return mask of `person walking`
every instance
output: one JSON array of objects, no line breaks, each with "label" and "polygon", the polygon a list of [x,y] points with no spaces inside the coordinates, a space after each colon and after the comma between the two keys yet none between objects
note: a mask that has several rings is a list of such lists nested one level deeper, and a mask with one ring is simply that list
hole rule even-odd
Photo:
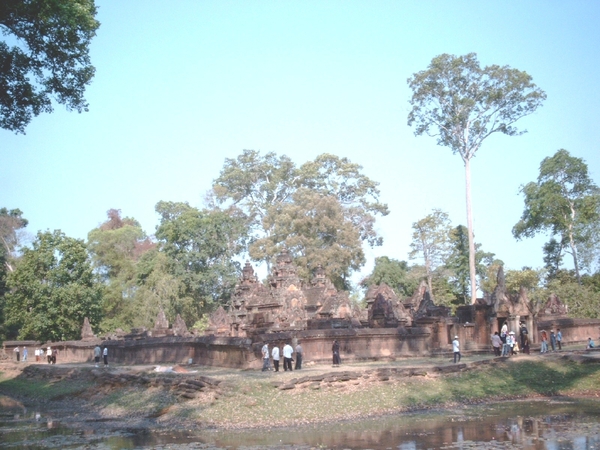
[{"label": "person walking", "polygon": [[561,328],[557,328],[557,333],[556,338],[559,351],[562,350],[562,333],[560,329]]},{"label": "person walking", "polygon": [[292,358],[293,350],[292,346],[288,343],[287,342],[283,348],[284,366],[284,371],[288,370],[292,371]]},{"label": "person walking", "polygon": [[103,356],[104,367],[109,367],[108,360],[108,348],[105,346],[104,345],[103,354],[102,352]]},{"label": "person walking", "polygon": [[272,353],[271,353],[273,361],[275,372],[279,372],[280,355],[280,351],[279,346],[275,345],[272,350]]},{"label": "person walking", "polygon": [[261,350],[263,358],[263,363],[262,372],[270,370],[269,357],[269,350],[268,343],[265,342]]},{"label": "person walking", "polygon": [[460,347],[460,343],[457,336],[456,335],[452,343],[454,358],[454,363],[460,362],[461,358]]},{"label": "person walking", "polygon": [[303,352],[302,345],[301,347],[300,341],[298,341],[295,349],[296,357],[295,366],[295,370],[299,370],[302,368]]}]

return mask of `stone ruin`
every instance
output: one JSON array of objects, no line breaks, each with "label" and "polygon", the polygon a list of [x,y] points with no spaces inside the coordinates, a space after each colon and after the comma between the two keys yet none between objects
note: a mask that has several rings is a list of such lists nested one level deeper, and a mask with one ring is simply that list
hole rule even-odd
[{"label": "stone ruin", "polygon": [[413,297],[401,301],[390,287],[385,284],[370,287],[366,294],[366,308],[362,308],[349,300],[348,292],[339,292],[327,277],[323,267],[318,265],[310,282],[306,283],[299,278],[291,256],[287,250],[283,250],[277,257],[272,273],[265,285],[259,281],[250,263],[246,262],[228,308],[219,307],[210,317],[206,334],[220,336],[248,337],[266,333],[327,329],[371,328],[387,328],[410,327],[416,319],[436,317],[444,318],[449,316],[449,308],[436,306],[431,299],[426,284],[422,283]]}]

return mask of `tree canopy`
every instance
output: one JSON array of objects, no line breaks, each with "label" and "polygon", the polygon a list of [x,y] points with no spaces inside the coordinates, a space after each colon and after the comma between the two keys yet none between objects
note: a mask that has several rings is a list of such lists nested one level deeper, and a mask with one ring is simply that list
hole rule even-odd
[{"label": "tree canopy", "polygon": [[471,198],[470,161],[487,137],[494,133],[501,133],[511,136],[525,133],[515,128],[514,123],[523,117],[534,112],[542,103],[547,95],[532,82],[532,77],[525,72],[505,66],[496,65],[481,67],[474,52],[463,56],[443,54],[433,58],[427,70],[416,73],[408,79],[408,83],[413,92],[410,102],[412,108],[408,116],[408,125],[415,127],[415,135],[427,134],[436,137],[438,145],[447,147],[462,157],[465,167],[468,241],[469,245],[469,266],[472,304],[476,302],[476,275]]},{"label": "tree canopy", "polygon": [[[289,246],[297,264],[307,271],[317,266],[320,253],[340,256],[340,260],[329,259],[326,269],[329,275],[340,280],[345,279],[348,274],[363,264],[364,256],[360,247],[364,241],[372,246],[381,245],[382,239],[374,229],[375,216],[388,214],[387,206],[379,201],[378,184],[363,174],[361,166],[331,154],[323,154],[299,167],[286,156],[278,156],[274,153],[261,154],[253,150],[245,150],[235,159],[227,159],[219,177],[214,181],[213,194],[217,203],[242,212],[251,231],[250,256],[257,261],[266,261],[268,266],[273,257],[285,246]],[[342,228],[334,234],[329,223],[333,217],[338,217]]]},{"label": "tree canopy", "polygon": [[85,244],[81,240],[70,238],[59,230],[52,232],[39,232],[31,248],[25,248],[20,263],[8,277],[8,284],[10,291],[6,296],[6,318],[7,326],[19,339],[52,340],[79,339],[84,318],[88,317],[91,323],[100,323],[102,288],[95,278]]},{"label": "tree canopy", "polygon": [[525,207],[521,219],[513,228],[513,234],[516,239],[533,236],[541,232],[550,232],[551,240],[544,246],[546,265],[556,271],[562,260],[562,253],[567,252],[572,256],[577,279],[581,283],[580,265],[578,255],[578,248],[595,243],[595,235],[589,232],[600,222],[600,191],[589,176],[587,165],[582,159],[571,156],[567,150],[560,149],[551,157],[544,158],[540,165],[540,170],[537,182],[530,182],[521,188],[524,198]]},{"label": "tree canopy", "polygon": [[84,97],[85,88],[91,81],[96,69],[90,64],[89,45],[99,26],[99,22],[95,18],[97,10],[93,0],[1,0],[0,5],[0,29],[6,38],[0,41],[0,127],[18,133],[24,133],[26,125],[39,113],[52,111],[52,100],[65,105],[68,110],[87,111],[88,105]]}]

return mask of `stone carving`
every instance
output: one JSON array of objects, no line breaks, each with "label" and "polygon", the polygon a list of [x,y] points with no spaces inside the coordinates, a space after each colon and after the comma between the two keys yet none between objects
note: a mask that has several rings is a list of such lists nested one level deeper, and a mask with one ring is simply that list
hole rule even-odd
[{"label": "stone carving", "polygon": [[556,294],[551,294],[549,297],[547,302],[541,310],[540,313],[542,315],[547,315],[566,316],[568,312],[568,306],[562,303]]},{"label": "stone carving", "polygon": [[91,326],[87,317],[84,317],[84,322],[81,333],[81,340],[91,340],[96,339],[96,335],[94,335]]},{"label": "stone carving", "polygon": [[188,331],[187,327],[184,320],[181,317],[178,313],[175,322],[173,326],[173,334],[176,336],[189,336],[190,334]]},{"label": "stone carving", "polygon": [[172,330],[169,329],[169,323],[167,319],[164,311],[161,307],[158,313],[154,328],[152,329],[151,334],[154,337],[166,336],[172,334]]}]

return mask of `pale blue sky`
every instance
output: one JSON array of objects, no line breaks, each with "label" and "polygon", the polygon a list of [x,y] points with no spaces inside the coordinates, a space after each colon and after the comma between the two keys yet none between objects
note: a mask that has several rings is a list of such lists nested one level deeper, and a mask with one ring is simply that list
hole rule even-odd
[{"label": "pale blue sky", "polygon": [[101,26],[90,50],[97,73],[87,92],[90,113],[68,113],[59,104],[54,113],[33,119],[24,136],[0,130],[0,207],[20,208],[30,222],[29,231],[61,229],[68,235],[81,238],[105,219],[108,208],[120,208],[123,214],[138,219],[150,235],[158,222],[154,207],[159,200],[186,201],[197,207],[227,158],[235,158],[244,148],[289,155],[298,165],[325,152],[347,157],[364,167],[364,173],[380,183],[382,198],[392,213],[376,223],[385,245],[368,251],[369,259],[381,255],[407,260],[412,224],[437,207],[449,213],[454,225],[466,223],[462,160],[427,137],[415,137],[407,123],[410,93],[405,80],[415,72],[425,69],[435,55],[477,53],[482,64],[508,65],[528,72],[549,97],[542,108],[517,124],[530,131],[521,137],[492,136],[485,142],[472,164],[473,209],[476,240],[512,268],[541,267],[543,238],[516,242],[510,231],[524,209],[518,186],[536,179],[540,162],[561,147],[586,160],[596,184],[600,184],[600,131],[598,111],[600,104],[600,1],[301,1],[97,1]]}]

